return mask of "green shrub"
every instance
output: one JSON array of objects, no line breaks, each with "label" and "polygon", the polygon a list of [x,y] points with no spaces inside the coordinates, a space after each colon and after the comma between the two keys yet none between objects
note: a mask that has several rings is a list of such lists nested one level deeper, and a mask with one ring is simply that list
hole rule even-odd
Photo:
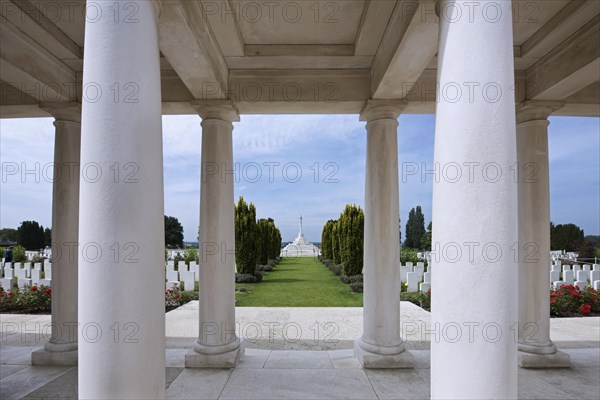
[{"label": "green shrub", "polygon": [[363,282],[361,281],[357,281],[349,284],[350,287],[353,292],[357,292],[362,293],[363,291]]},{"label": "green shrub", "polygon": [[18,245],[13,248],[13,262],[24,262],[28,261],[25,253],[26,249],[22,246]]},{"label": "green shrub", "polygon": [[0,247],[0,258],[3,258],[5,254],[5,250],[7,250],[3,247]]},{"label": "green shrub", "polygon": [[236,273],[235,278],[235,282],[238,283],[257,283],[257,279],[256,275],[252,274],[238,273]]},{"label": "green shrub", "polygon": [[21,313],[46,312],[51,312],[51,288],[44,286],[26,286],[22,289],[14,288],[10,291],[6,291],[0,287],[0,312],[17,311]]},{"label": "green shrub", "polygon": [[178,265],[179,261],[184,261],[184,257],[179,253],[177,253],[174,258],[174,264],[175,270],[178,270]]},{"label": "green shrub", "polygon": [[199,264],[199,253],[197,248],[191,247],[190,248],[186,248],[184,251],[184,256],[183,256],[185,263],[189,266],[192,261],[194,261]]},{"label": "green shrub", "polygon": [[273,265],[268,264],[266,265],[257,265],[256,270],[258,272],[269,272],[273,271]]},{"label": "green shrub", "polygon": [[413,264],[416,264],[419,260],[417,255],[418,251],[418,249],[412,248],[402,248],[400,251],[400,260],[401,264],[405,265],[408,262],[413,262]]},{"label": "green shrub", "polygon": [[363,282],[363,275],[361,274],[357,275],[349,276],[342,276],[340,277],[340,281],[345,284],[351,284],[357,282]]}]

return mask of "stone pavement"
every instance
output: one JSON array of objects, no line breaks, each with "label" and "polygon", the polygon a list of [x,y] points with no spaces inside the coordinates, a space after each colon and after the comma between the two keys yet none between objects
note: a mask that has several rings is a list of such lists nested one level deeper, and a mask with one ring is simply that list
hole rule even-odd
[{"label": "stone pavement", "polygon": [[[411,370],[363,370],[353,355],[352,340],[361,335],[362,313],[360,308],[237,308],[238,331],[246,335],[246,357],[233,369],[184,369],[184,355],[197,334],[197,303],[193,302],[167,314],[166,385],[167,398],[177,399],[429,399],[429,337],[422,334],[421,325],[429,329],[429,313],[403,301],[401,306],[403,330],[407,336],[407,346],[415,358],[415,368]],[[572,367],[568,369],[542,370],[519,369],[519,399],[600,399],[600,317],[551,319],[551,335],[559,348],[570,354]],[[30,363],[31,351],[41,346],[40,339],[44,324],[49,323],[49,316],[31,316],[3,314],[1,318],[3,331],[0,349],[0,399],[77,398],[77,369],[70,367],[32,367]],[[16,326],[20,331],[13,332]]]}]

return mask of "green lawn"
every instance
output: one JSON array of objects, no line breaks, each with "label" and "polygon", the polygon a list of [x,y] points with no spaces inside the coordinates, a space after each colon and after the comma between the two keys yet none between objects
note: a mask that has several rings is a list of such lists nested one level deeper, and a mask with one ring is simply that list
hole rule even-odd
[{"label": "green lawn", "polygon": [[353,293],[349,286],[341,283],[338,277],[329,271],[326,266],[311,257],[300,257],[298,258],[284,258],[272,271],[265,274],[261,283],[255,284],[236,284],[237,289],[245,288],[249,293],[236,293],[237,306],[263,307],[362,307],[362,293]]}]

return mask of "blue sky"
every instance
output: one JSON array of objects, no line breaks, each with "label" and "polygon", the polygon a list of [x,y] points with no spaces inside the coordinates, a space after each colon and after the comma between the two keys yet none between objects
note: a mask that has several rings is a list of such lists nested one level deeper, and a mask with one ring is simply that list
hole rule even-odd
[{"label": "blue sky", "polygon": [[[234,124],[234,159],[237,164],[236,198],[243,196],[256,205],[258,217],[273,217],[281,230],[284,241],[292,240],[298,232],[298,216],[303,215],[305,235],[308,240],[319,241],[322,227],[326,220],[337,218],[346,203],[363,204],[366,133],[363,122],[359,122],[356,115],[286,115],[274,116],[244,115],[241,122]],[[586,234],[600,234],[600,118],[551,117],[549,132],[551,196],[551,219],[556,223],[574,223],[583,228]],[[2,189],[0,193],[0,227],[16,227],[24,220],[36,220],[46,227],[51,224],[51,182],[45,175],[44,166],[52,162],[54,129],[51,118],[0,120],[0,155],[3,170]],[[196,116],[163,116],[165,191],[165,213],[176,217],[183,223],[185,240],[196,240],[199,211],[199,183],[201,136],[200,119]],[[432,178],[422,180],[420,176],[412,176],[402,179],[402,168],[417,163],[433,166],[434,115],[401,115],[398,133],[398,147],[400,167],[400,206],[403,225],[411,208],[421,204],[427,224],[431,217]],[[20,171],[17,175],[4,176],[7,166],[16,163]],[[38,173],[23,174],[22,167],[35,171],[39,162]]]}]

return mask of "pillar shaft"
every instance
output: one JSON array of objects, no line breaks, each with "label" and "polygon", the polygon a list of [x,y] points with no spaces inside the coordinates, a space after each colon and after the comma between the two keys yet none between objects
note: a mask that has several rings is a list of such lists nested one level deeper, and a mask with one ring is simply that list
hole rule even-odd
[{"label": "pillar shaft", "polygon": [[438,68],[438,94],[434,155],[436,169],[461,172],[437,176],[433,186],[433,223],[432,328],[435,336],[431,337],[431,395],[433,399],[492,399],[517,398],[517,346],[514,329],[517,321],[517,264],[513,250],[518,240],[517,217],[517,185],[511,170],[516,161],[516,137],[514,91],[513,37],[510,2],[483,1],[478,3],[474,13],[469,13],[463,1],[441,0],[440,5],[440,36]]},{"label": "pillar shaft", "polygon": [[362,365],[367,368],[399,368],[412,366],[412,358],[405,348],[400,336],[400,277],[399,273],[400,253],[398,221],[399,215],[398,161],[397,146],[397,119],[403,107],[403,103],[369,101],[361,115],[361,119],[367,121],[367,145],[365,195],[364,264],[363,336],[355,342],[355,351]]},{"label": "pillar shaft", "polygon": [[233,367],[243,352],[239,338],[235,335],[235,247],[234,224],[234,177],[232,141],[233,122],[240,119],[232,102],[222,101],[194,103],[202,119],[202,139],[200,197],[200,222],[199,245],[200,249],[199,302],[199,336],[192,350],[186,354],[185,362],[187,367]]},{"label": "pillar shaft", "polygon": [[550,211],[548,141],[548,115],[558,107],[554,104],[540,103],[527,103],[519,107],[517,117],[517,138],[519,210],[519,347],[519,365],[523,367],[568,367],[570,363],[568,353],[558,352],[550,337],[550,316],[549,277],[551,260],[550,253]]},{"label": "pillar shaft", "polygon": [[79,207],[80,162],[81,106],[76,103],[51,103],[40,106],[55,117],[54,173],[53,178],[52,219],[52,262],[53,274],[51,283],[52,289],[52,312],[51,337],[42,350],[35,351],[32,355],[32,365],[77,365],[77,295],[78,263],[77,254]]},{"label": "pillar shaft", "polygon": [[78,382],[79,398],[100,399],[165,398],[165,311],[164,223],[161,109],[161,96],[157,20],[158,9],[153,1],[135,1],[136,9],[135,22],[114,18],[114,8],[131,6],[130,0],[115,2],[96,2],[88,11],[86,22],[82,116],[80,213],[79,226],[79,367]]}]

